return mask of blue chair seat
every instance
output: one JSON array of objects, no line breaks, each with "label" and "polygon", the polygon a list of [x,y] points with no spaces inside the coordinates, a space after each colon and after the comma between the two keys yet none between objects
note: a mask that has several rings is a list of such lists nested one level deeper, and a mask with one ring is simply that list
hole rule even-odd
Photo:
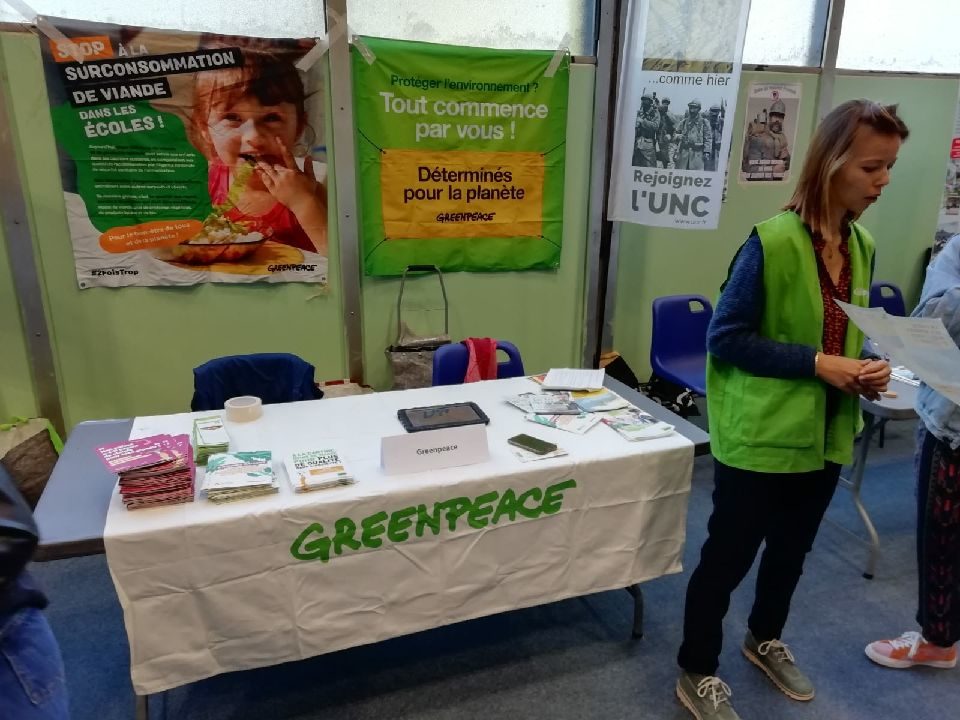
[{"label": "blue chair seat", "polygon": [[[464,380],[469,358],[469,350],[463,342],[443,345],[438,348],[433,357],[432,386],[461,384]],[[507,356],[507,360],[497,363],[497,378],[500,379],[523,376],[525,372],[519,349],[513,343],[503,340],[497,340],[497,350],[504,352]]]},{"label": "blue chair seat", "polygon": [[662,377],[674,383],[690,389],[702,396],[706,396],[706,382],[705,378],[706,366],[706,354],[700,357],[677,358],[672,361],[669,368],[662,368],[658,373]]},{"label": "blue chair seat", "polygon": [[707,298],[699,295],[676,295],[656,298],[652,305],[653,321],[650,356],[651,366],[655,374],[664,379],[692,390],[702,396],[706,396],[706,343],[707,329],[712,316],[712,306]]}]

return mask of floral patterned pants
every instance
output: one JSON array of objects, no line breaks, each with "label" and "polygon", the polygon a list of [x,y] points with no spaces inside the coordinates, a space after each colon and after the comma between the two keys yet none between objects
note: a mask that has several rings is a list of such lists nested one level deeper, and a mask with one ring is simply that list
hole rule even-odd
[{"label": "floral patterned pants", "polygon": [[921,422],[917,438],[917,497],[918,505],[917,550],[919,583],[918,622],[922,627],[924,639],[936,645],[948,647],[960,640],[960,449],[955,450],[927,431]]}]

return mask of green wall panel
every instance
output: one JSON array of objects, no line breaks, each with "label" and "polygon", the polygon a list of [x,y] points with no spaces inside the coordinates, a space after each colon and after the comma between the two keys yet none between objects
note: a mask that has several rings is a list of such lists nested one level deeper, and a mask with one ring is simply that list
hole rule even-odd
[{"label": "green wall panel", "polygon": [[19,307],[13,285],[13,280],[2,227],[0,227],[0,423],[14,416],[32,416],[38,413],[37,402],[32,383]]}]

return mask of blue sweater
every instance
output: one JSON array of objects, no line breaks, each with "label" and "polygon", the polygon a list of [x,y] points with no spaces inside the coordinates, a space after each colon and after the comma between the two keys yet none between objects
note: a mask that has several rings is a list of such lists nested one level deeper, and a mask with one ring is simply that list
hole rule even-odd
[{"label": "blue sweater", "polygon": [[754,375],[781,378],[812,377],[815,373],[814,360],[818,349],[805,345],[779,342],[763,336],[759,332],[764,304],[763,265],[763,248],[759,237],[755,230],[735,256],[708,329],[707,348],[712,355]]}]

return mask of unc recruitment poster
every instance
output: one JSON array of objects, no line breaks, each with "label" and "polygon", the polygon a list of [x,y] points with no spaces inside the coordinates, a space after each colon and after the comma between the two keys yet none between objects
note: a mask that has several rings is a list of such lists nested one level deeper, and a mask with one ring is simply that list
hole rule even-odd
[{"label": "unc recruitment poster", "polygon": [[933,255],[940,251],[951,237],[955,234],[960,233],[960,99],[958,99],[944,184],[944,192],[938,219],[938,224],[933,247]]},{"label": "unc recruitment poster", "polygon": [[718,226],[732,134],[749,0],[693,0],[679,4],[671,0],[633,0],[628,9],[615,123],[608,214],[610,220],[684,229],[712,229]]},{"label": "unc recruitment poster", "polygon": [[783,183],[789,181],[791,169],[791,157],[796,139],[801,92],[801,83],[751,83],[748,90],[739,180],[742,184],[765,183]]},{"label": "unc recruitment poster", "polygon": [[569,80],[569,56],[551,51],[495,50],[363,37],[352,48],[362,245],[365,273],[374,276],[399,275],[408,265],[431,264],[449,271],[494,271],[556,268],[559,264],[562,234],[566,123]]},{"label": "unc recruitment poster", "polygon": [[321,63],[304,70],[297,66],[316,42],[310,40],[245,38],[53,19],[53,23],[73,44],[42,38],[42,55],[79,287],[185,285],[207,282],[327,282],[328,217],[323,117],[325,104]]}]

